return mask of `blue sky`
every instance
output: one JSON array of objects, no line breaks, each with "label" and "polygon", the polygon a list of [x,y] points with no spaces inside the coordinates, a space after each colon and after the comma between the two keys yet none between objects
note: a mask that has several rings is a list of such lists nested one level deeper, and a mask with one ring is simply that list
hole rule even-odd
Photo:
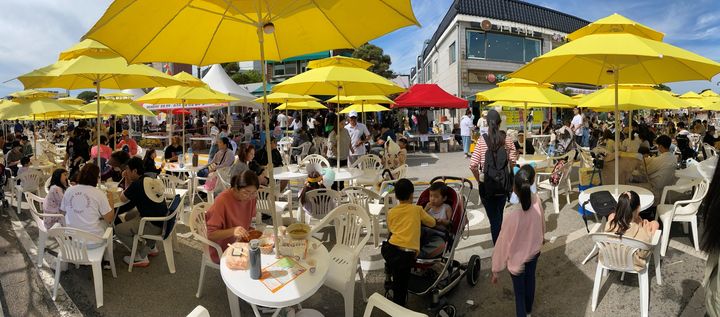
[{"label": "blue sky", "polygon": [[[23,88],[18,81],[3,82],[21,74],[54,62],[59,52],[75,43],[99,18],[111,1],[107,0],[0,0],[0,9],[4,16],[0,20],[0,97]],[[615,13],[619,13],[656,29],[666,34],[665,41],[715,60],[720,60],[720,0],[528,0],[530,2],[574,15],[590,21]],[[452,0],[412,0],[414,11],[423,27],[408,27],[394,32],[371,42],[380,46],[392,57],[394,70],[399,73],[408,73],[421,49],[424,40],[431,37],[437,26],[451,4]],[[710,88],[720,92],[720,88],[716,84],[720,79],[719,75],[711,82],[689,82],[670,84],[677,93]]]}]

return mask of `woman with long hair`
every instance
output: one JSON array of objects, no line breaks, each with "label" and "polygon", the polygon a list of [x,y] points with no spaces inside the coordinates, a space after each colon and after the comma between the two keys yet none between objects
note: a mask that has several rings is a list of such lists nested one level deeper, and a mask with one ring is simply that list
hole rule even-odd
[{"label": "woman with long hair", "polygon": [[720,190],[720,168],[716,165],[712,181],[708,189],[708,194],[705,198],[699,210],[700,217],[704,219],[703,224],[703,234],[700,240],[700,249],[708,254],[705,270],[703,284],[705,288],[706,300],[705,304],[707,313],[710,317],[720,317],[720,212],[720,196],[716,195]]},{"label": "woman with long hair", "polygon": [[[651,242],[655,231],[659,229],[659,223],[656,221],[648,221],[640,217],[640,197],[635,191],[629,191],[621,194],[619,198],[614,212],[609,215],[604,231],[616,234],[620,236],[631,238],[649,243]],[[638,250],[634,255],[634,264],[636,269],[641,270],[645,265],[649,252],[644,250]]]},{"label": "woman with long hair", "polygon": [[[45,214],[66,214],[60,208],[65,190],[68,188],[68,171],[64,169],[60,168],[55,170],[52,174],[49,185],[47,189],[47,196],[46,196],[42,207]],[[46,217],[44,219],[45,227],[49,229],[56,223],[64,224],[60,217]]]},{"label": "woman with long hair", "polygon": [[[487,151],[490,151],[493,157],[497,157],[498,152],[505,151],[507,155],[507,161],[505,166],[501,166],[494,164],[491,168],[494,170],[498,169],[509,172],[517,159],[517,152],[512,139],[506,135],[505,131],[500,130],[501,118],[499,113],[495,110],[489,110],[486,117],[488,130],[487,133],[482,135],[478,140],[470,161],[470,169],[477,180],[481,183],[479,186],[481,200],[490,221],[493,244],[497,241],[501,229],[503,218],[503,210],[510,193],[503,190],[488,192],[483,183],[480,173],[488,173],[488,163],[485,159]],[[502,164],[496,161],[495,163]]]},{"label": "woman with long hair", "polygon": [[152,148],[148,148],[145,154],[143,159],[143,163],[144,171],[147,176],[157,177],[161,172],[165,165],[164,161],[162,162],[160,168],[156,167],[155,161],[156,155],[157,157],[156,151]]},{"label": "woman with long hair", "polygon": [[492,283],[496,284],[498,280],[498,273],[507,268],[511,276],[515,296],[516,310],[516,316],[530,316],[534,300],[535,286],[535,271],[540,251],[544,241],[545,225],[543,208],[541,199],[537,196],[535,186],[535,170],[529,165],[522,166],[514,177],[514,184],[509,206],[503,222],[503,226],[492,256]]}]

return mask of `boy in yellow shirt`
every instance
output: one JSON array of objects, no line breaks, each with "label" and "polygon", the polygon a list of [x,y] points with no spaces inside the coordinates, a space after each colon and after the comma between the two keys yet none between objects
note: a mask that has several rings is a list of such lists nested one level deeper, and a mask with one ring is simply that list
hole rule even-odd
[{"label": "boy in yellow shirt", "polygon": [[382,244],[381,253],[386,262],[385,267],[386,274],[392,275],[393,301],[399,305],[405,306],[407,298],[407,291],[410,274],[420,247],[421,224],[430,227],[435,227],[435,219],[424,211],[421,206],[413,204],[414,188],[413,183],[406,179],[399,179],[394,186],[395,195],[399,202],[398,206],[391,208],[387,216],[387,222],[390,238]]}]

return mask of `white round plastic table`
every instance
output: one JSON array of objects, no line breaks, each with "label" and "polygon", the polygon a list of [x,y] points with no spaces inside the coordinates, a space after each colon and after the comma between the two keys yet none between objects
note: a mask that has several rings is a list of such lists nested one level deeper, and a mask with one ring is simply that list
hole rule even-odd
[{"label": "white round plastic table", "polygon": [[533,163],[535,164],[536,168],[541,168],[546,167],[548,166],[548,162],[550,161],[547,156],[543,155],[519,155],[519,156],[516,163],[517,165],[522,166]]},{"label": "white round plastic table", "polygon": [[355,168],[339,168],[341,169],[334,168],[335,174],[335,181],[344,181],[353,180],[357,178],[363,174],[363,171],[359,169]]},{"label": "white round plastic table", "polygon": [[208,136],[209,137],[190,137],[189,140],[194,141],[203,141],[212,142],[213,140],[213,138]]},{"label": "white round plastic table", "polygon": [[[578,201],[581,207],[585,202],[589,201],[590,194],[601,191],[609,191],[616,200],[617,200],[620,194],[629,191],[634,191],[640,196],[640,210],[642,211],[651,207],[654,202],[654,194],[648,189],[642,187],[627,185],[618,185],[618,189],[616,193],[615,188],[615,184],[611,185],[605,185],[593,187],[585,190],[579,194]],[[592,207],[589,203],[585,206],[585,210],[594,213]]]},{"label": "white round plastic table", "polygon": [[178,173],[187,173],[194,172],[191,175],[198,171],[203,168],[201,167],[203,166],[198,166],[196,167],[186,164],[182,167],[180,167],[179,163],[169,163],[164,166],[165,171],[169,172]]},{"label": "white round plastic table", "polygon": [[273,168],[273,178],[276,180],[292,180],[303,179],[307,177],[307,173],[303,170],[299,170],[294,172],[292,172],[286,169],[286,167],[277,167]]},{"label": "white round plastic table", "polygon": [[[303,260],[299,262],[307,270],[274,293],[269,290],[260,280],[255,280],[250,278],[249,270],[230,270],[225,263],[224,255],[220,261],[220,273],[225,284],[232,317],[240,317],[239,297],[250,304],[257,317],[261,317],[256,306],[278,308],[273,316],[278,314],[281,308],[296,305],[313,295],[324,283],[327,277],[330,261],[329,253],[325,246],[316,239],[310,238],[308,244],[314,243],[318,245],[317,249],[311,252],[308,249],[308,257],[314,259],[316,263],[315,273],[310,272],[308,264]],[[274,254],[261,254],[261,265],[265,267],[279,260]]]}]

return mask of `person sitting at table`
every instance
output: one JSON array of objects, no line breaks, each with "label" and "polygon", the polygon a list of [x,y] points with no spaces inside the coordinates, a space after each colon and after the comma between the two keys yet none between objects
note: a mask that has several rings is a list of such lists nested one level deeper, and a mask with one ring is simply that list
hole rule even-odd
[{"label": "person sitting at table", "polygon": [[[613,233],[622,237],[637,239],[646,243],[650,243],[654,234],[659,228],[659,223],[656,221],[650,221],[640,218],[640,197],[636,192],[632,191],[622,193],[619,198],[614,212],[608,215],[608,220],[605,225],[604,232]],[[633,256],[633,262],[637,270],[642,270],[650,253],[648,250],[638,250]]]},{"label": "person sitting at table", "polygon": [[[132,248],[134,236],[139,232],[140,219],[146,217],[163,217],[168,215],[168,209],[165,199],[165,188],[161,180],[144,176],[143,160],[137,157],[133,157],[128,162],[127,167],[123,173],[123,177],[126,189],[120,194],[120,200],[128,203],[121,208],[125,210],[131,209],[125,213],[124,222],[117,224],[115,232],[119,240],[129,248]],[[149,265],[148,255],[155,256],[158,252],[154,240],[146,240],[138,250],[135,259],[130,260],[130,256],[123,257],[124,263],[131,264],[135,267],[145,267]],[[144,234],[158,235],[163,233],[163,222],[152,221],[145,224]]]},{"label": "person sitting at table", "polygon": [[[29,171],[32,164],[30,157],[25,156],[20,159],[20,166],[17,171],[17,177],[19,177],[28,171]],[[20,182],[18,179],[18,184],[20,184]]]},{"label": "person sitting at table", "polygon": [[6,165],[12,172],[12,176],[17,176],[19,166],[17,165],[21,164],[21,159],[23,158],[22,151],[22,147],[19,143],[15,143],[12,148],[8,153],[6,157]]},{"label": "person sitting at table", "polygon": [[[235,176],[231,180],[231,188],[226,189],[219,195],[215,199],[212,205],[206,213],[206,220],[208,239],[218,244],[223,251],[228,247],[228,244],[234,243],[238,238],[243,239],[248,238],[248,232],[251,228],[252,221],[256,214],[256,207],[257,191],[260,185],[256,174],[251,171],[247,170]],[[211,259],[216,263],[219,263],[219,256],[213,248],[210,248]]]},{"label": "person sitting at table", "polygon": [[22,146],[22,153],[23,157],[32,157],[34,152],[33,153],[33,148],[31,142],[30,144],[28,136],[22,136],[20,143]]},{"label": "person sitting at table", "polygon": [[155,150],[151,148],[148,148],[144,156],[143,160],[143,164],[145,172],[145,176],[156,178],[161,172],[165,165],[165,162],[162,162],[160,168],[156,167],[156,163],[155,160],[157,155]]},{"label": "person sitting at table", "polygon": [[[127,167],[127,163],[130,159],[129,153],[122,151],[114,151],[111,155],[103,172],[101,176],[101,180],[105,181],[109,179],[116,182],[120,182],[122,178],[122,172]],[[71,180],[73,175],[71,171]],[[121,188],[124,184],[120,184]]]},{"label": "person sitting at table", "polygon": [[[306,200],[306,194],[310,191],[318,189],[325,188],[325,186],[323,183],[323,178],[319,171],[318,171],[312,166],[308,166],[307,171],[308,175],[304,185],[302,189],[298,192],[298,196],[302,209],[305,214],[305,221],[309,222],[312,217],[311,213],[312,207],[310,201]],[[332,205],[329,209],[332,210],[336,206]]]},{"label": "person sitting at table", "polygon": [[[129,135],[129,134],[128,130],[123,130],[121,136],[122,140],[118,143],[117,142],[116,149],[119,150],[123,150],[127,152],[132,156],[136,155],[138,151],[138,145],[136,141],[132,138]],[[127,148],[127,150],[124,149]]]},{"label": "person sitting at table", "polygon": [[171,143],[164,150],[164,155],[165,161],[170,162],[178,162],[180,154],[182,156],[183,147],[182,149],[181,139],[178,135],[171,138]]},{"label": "person sitting at table", "polygon": [[227,137],[222,137],[217,144],[218,150],[213,157],[213,159],[202,169],[196,174],[201,177],[207,177],[210,173],[215,171],[220,168],[225,167],[231,166],[234,162],[234,154],[229,148],[229,141]]},{"label": "person sitting at table", "polygon": [[[107,145],[108,141],[108,139],[106,136],[102,135],[101,137],[100,135],[100,143],[99,150],[100,156],[102,159],[109,160],[110,156],[112,153],[112,149]],[[98,154],[98,146],[96,145],[91,148],[91,160],[95,160],[97,158]]]},{"label": "person sitting at table", "polygon": [[[61,168],[54,170],[50,179],[50,183],[47,189],[47,194],[42,205],[43,213],[46,214],[65,214],[60,208],[63,199],[64,193],[68,187],[68,172],[64,169]],[[43,220],[46,228],[51,228],[56,223],[64,224],[64,219],[57,217],[45,217]]]},{"label": "person sitting at table", "polygon": [[[407,152],[407,139],[401,137],[395,142],[385,142],[385,148],[383,158],[384,165],[386,169],[393,170],[405,164],[406,164]],[[394,144],[397,144],[397,148],[395,148]]]},{"label": "person sitting at table", "polygon": [[395,141],[398,139],[393,129],[389,126],[390,125],[386,123],[381,126],[379,136],[376,138],[374,138],[374,143],[371,148],[371,153],[380,156],[381,152],[383,152],[385,143],[388,142],[388,139]]},{"label": "person sitting at table", "polygon": [[709,126],[706,132],[703,137],[703,143],[708,144],[714,147],[716,142],[720,141],[720,138],[715,137],[715,134],[716,130],[715,126]]},{"label": "person sitting at table", "polygon": [[114,199],[111,193],[107,193],[97,188],[98,178],[100,171],[99,167],[90,161],[84,165],[78,173],[77,185],[71,186],[66,189],[59,209],[65,213],[65,218],[66,226],[89,232],[99,236],[103,235],[106,229],[115,217],[114,204]]},{"label": "person sitting at table", "polygon": [[[280,167],[284,165],[281,152],[277,149],[277,139],[272,138],[270,143],[272,156],[272,161],[273,167]],[[254,160],[258,165],[263,166],[268,166],[267,151],[263,148],[256,153]]]},{"label": "person sitting at table", "polygon": [[296,148],[308,142],[312,142],[311,141],[304,126],[301,126],[298,130],[294,130],[293,140],[291,146],[294,148],[290,154],[291,156],[291,161],[296,162],[296,156],[301,155],[301,149]]},{"label": "person sitting at table", "polygon": [[669,136],[661,135],[656,140],[658,151],[658,156],[654,157],[644,157],[644,167],[646,170],[648,181],[651,185],[653,193],[656,198],[656,203],[665,203],[663,202],[659,202],[664,187],[672,185],[676,183],[675,172],[677,165],[677,161],[675,155],[669,151],[671,141]]},{"label": "person sitting at table", "polygon": [[[341,167],[347,165],[347,161],[349,154],[351,139],[350,135],[347,129],[341,128],[338,129],[337,125],[333,123],[332,128],[327,140],[327,152],[326,156],[331,166],[336,167],[339,159]],[[338,153],[338,134],[339,132],[340,144],[339,142],[340,148]]]}]

